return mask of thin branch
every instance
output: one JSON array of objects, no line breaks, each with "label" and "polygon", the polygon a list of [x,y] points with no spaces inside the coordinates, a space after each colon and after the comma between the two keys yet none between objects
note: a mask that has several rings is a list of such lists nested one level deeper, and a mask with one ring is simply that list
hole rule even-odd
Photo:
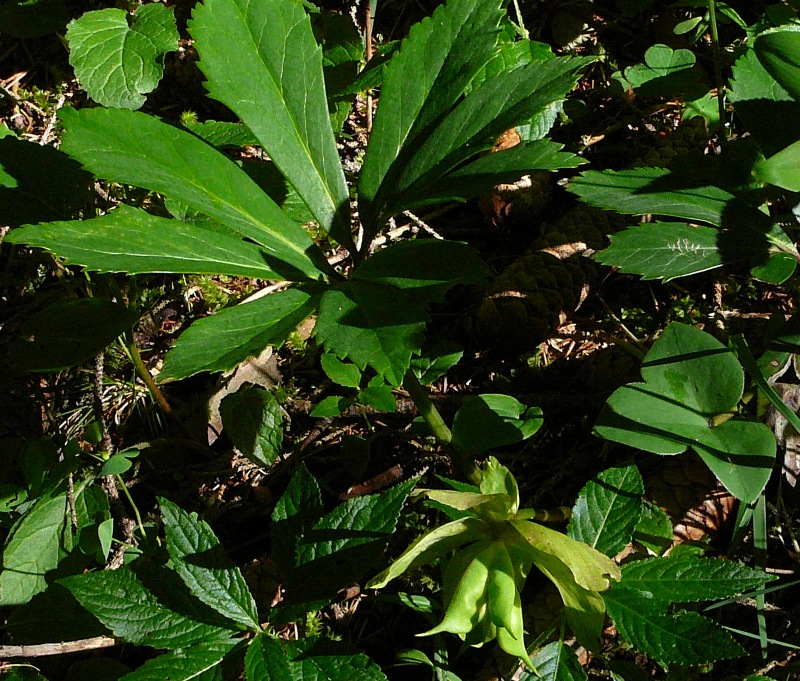
[{"label": "thin branch", "polygon": [[93,650],[115,646],[120,642],[116,638],[105,636],[98,636],[92,638],[68,642],[13,646],[14,645],[0,646],[0,659],[23,657],[39,657],[57,655]]}]

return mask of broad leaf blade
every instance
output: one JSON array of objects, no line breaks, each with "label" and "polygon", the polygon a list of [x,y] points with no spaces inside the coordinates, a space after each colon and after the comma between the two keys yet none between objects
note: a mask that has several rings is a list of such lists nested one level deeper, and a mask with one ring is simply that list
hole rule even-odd
[{"label": "broad leaf blade", "polygon": [[546,548],[541,549],[531,544],[525,550],[536,567],[540,570],[555,584],[562,598],[567,622],[580,643],[591,650],[598,650],[600,646],[600,639],[606,608],[604,601],[597,591],[585,588],[576,582],[573,571],[563,562],[563,556],[558,556]]},{"label": "broad leaf blade", "polygon": [[288,486],[277,502],[271,516],[272,525],[271,530],[273,559],[278,567],[279,572],[285,574],[290,572],[295,565],[296,546],[301,536],[310,531],[313,525],[323,514],[323,508],[319,486],[304,464],[301,464],[293,476]]},{"label": "broad leaf blade", "polygon": [[182,124],[185,128],[216,148],[231,147],[256,146],[260,143],[246,125],[239,123],[209,120],[202,122],[187,122]]},{"label": "broad leaf blade", "polygon": [[27,223],[72,218],[90,199],[91,176],[64,153],[51,147],[21,140],[10,134],[0,138],[0,224],[15,227]]},{"label": "broad leaf blade", "polygon": [[359,388],[362,376],[361,371],[354,364],[343,362],[335,355],[331,353],[323,353],[320,358],[321,367],[327,376],[335,383],[342,386],[354,388]]},{"label": "broad leaf blade", "polygon": [[196,8],[189,27],[201,58],[200,66],[207,78],[207,88],[212,96],[225,104],[238,115],[260,141],[270,156],[293,185],[322,226],[346,247],[352,246],[348,216],[349,199],[328,113],[320,48],[315,41],[308,16],[302,3],[285,0],[272,0],[254,3],[247,0],[209,0]]},{"label": "broad leaf blade", "polygon": [[563,145],[544,139],[539,139],[504,150],[482,156],[445,175],[440,179],[430,184],[425,191],[423,201],[428,202],[436,201],[465,200],[488,192],[498,184],[515,182],[523,175],[536,171],[553,170],[564,168],[574,168],[585,163],[584,159],[572,153],[561,151]]},{"label": "broad leaf blade", "polygon": [[720,481],[737,499],[748,504],[755,502],[762,493],[771,476],[775,464],[777,451],[775,435],[765,424],[746,421],[731,420],[695,437],[694,449]]},{"label": "broad leaf blade", "polygon": [[222,546],[210,527],[194,513],[190,514],[165,499],[159,499],[165,529],[167,545],[174,569],[196,597],[224,616],[251,630],[259,630],[259,620],[255,603],[240,571],[225,554]]},{"label": "broad leaf blade", "polygon": [[172,9],[157,3],[150,5],[141,5],[136,8],[132,24],[128,25],[128,14],[125,10],[112,8],[88,12],[68,24],[66,36],[70,49],[70,62],[80,83],[93,99],[104,106],[137,109],[144,104],[146,94],[155,89],[163,74],[162,55],[177,49],[179,37]]},{"label": "broad leaf blade", "polygon": [[67,526],[67,496],[63,494],[51,499],[40,499],[15,526],[3,550],[3,569],[0,573],[0,604],[4,606],[22,604],[27,602],[35,595],[45,590],[47,586],[45,575],[56,567],[71,548],[71,533]]},{"label": "broad leaf blade", "polygon": [[216,668],[222,661],[241,641],[234,639],[223,641],[201,642],[190,647],[174,650],[150,660],[134,671],[122,677],[119,681],[163,681],[167,679],[171,681],[188,681],[199,678],[203,673]]},{"label": "broad leaf blade", "polygon": [[637,467],[633,463],[626,465],[608,469],[602,472],[593,480],[586,484],[579,494],[569,523],[568,536],[589,545],[612,558],[628,544],[641,513],[641,497],[644,492],[643,481]]},{"label": "broad leaf blade", "polygon": [[755,177],[763,182],[774,185],[793,192],[800,191],[800,171],[798,167],[800,160],[800,142],[795,142],[772,156],[756,164],[752,171]]},{"label": "broad leaf blade", "polygon": [[485,529],[483,522],[471,517],[465,517],[445,524],[425,534],[410,545],[402,555],[385,570],[368,582],[368,588],[382,588],[392,580],[404,572],[416,566],[429,563],[449,553],[462,544],[480,539]]},{"label": "broad leaf blade", "polygon": [[180,337],[166,357],[160,377],[162,381],[186,378],[202,371],[215,372],[228,370],[250,357],[258,355],[267,345],[281,345],[289,335],[317,306],[320,296],[310,289],[292,288],[232,307],[224,309],[214,315],[195,321]]},{"label": "broad leaf blade", "polygon": [[596,259],[603,264],[617,267],[623,272],[641,275],[646,280],[662,278],[666,282],[673,279],[706,271],[723,265],[722,255],[718,249],[719,229],[674,222],[654,222],[631,227],[620,233],[610,236],[610,246],[597,254]]},{"label": "broad leaf blade", "polygon": [[262,634],[253,641],[248,648],[245,663],[245,681],[340,681],[386,681],[386,677],[375,663],[366,656],[346,644],[325,639],[309,638],[298,641],[285,642]]},{"label": "broad leaf blade", "polygon": [[287,575],[286,583],[287,593],[285,600],[286,605],[311,604],[318,600],[332,597],[339,589],[360,579],[379,559],[394,528],[405,500],[416,481],[409,480],[381,493],[349,499],[315,522],[312,528],[299,537],[295,554],[296,568]]},{"label": "broad leaf blade", "polygon": [[522,441],[536,433],[543,423],[542,411],[537,407],[529,408],[511,396],[499,394],[485,394],[466,397],[454,418],[453,427],[453,446],[463,453],[473,456],[490,449]]},{"label": "broad leaf blade", "polygon": [[536,677],[546,681],[586,681],[588,678],[575,651],[569,646],[560,641],[555,641],[537,651],[532,659],[539,677],[526,672],[520,677],[521,681],[533,681]]},{"label": "broad leaf blade", "polygon": [[623,567],[623,586],[651,594],[654,599],[680,603],[706,601],[732,597],[738,594],[760,588],[777,577],[746,567],[729,560],[709,558],[697,556],[683,556],[674,558],[653,558],[631,562]]},{"label": "broad leaf blade", "polygon": [[557,559],[564,563],[572,574],[576,584],[582,588],[591,591],[601,591],[607,589],[615,580],[619,580],[621,576],[620,568],[608,557],[592,547],[557,531],[536,523],[524,521],[512,521],[515,528],[533,548]]},{"label": "broad leaf blade", "polygon": [[568,188],[572,192],[591,205],[625,214],[641,215],[650,213],[683,219],[705,222],[714,226],[720,226],[727,207],[735,201],[734,196],[714,186],[695,186],[690,182],[686,187],[680,178],[667,169],[653,168],[637,168],[623,171],[586,171],[572,181]]},{"label": "broad leaf blade", "polygon": [[695,665],[742,656],[745,652],[732,638],[729,634],[713,621],[696,613],[683,612],[676,615],[668,614],[668,601],[658,601],[637,590],[624,588],[621,584],[603,595],[610,617],[625,640],[642,652],[665,664]]},{"label": "broad leaf blade", "polygon": [[709,334],[686,324],[670,323],[648,353],[641,367],[641,373],[649,386],[672,396],[675,401],[706,416],[718,414],[733,408],[741,397],[744,389],[744,371],[732,351]]},{"label": "broad leaf blade", "polygon": [[330,289],[323,294],[314,333],[317,339],[327,350],[351,361],[363,371],[369,364],[392,385],[399,385],[410,365],[412,354],[420,351],[427,315],[418,302],[409,295],[394,288],[370,282],[353,280]]},{"label": "broad leaf blade", "polygon": [[561,100],[574,87],[579,71],[587,62],[581,58],[556,58],[543,62],[537,62],[491,78],[473,91],[439,122],[406,162],[391,187],[390,195],[386,199],[388,213],[393,213],[410,204],[426,202],[428,186],[478,153],[489,150],[503,132]]},{"label": "broad leaf blade", "polygon": [[90,270],[102,272],[125,272],[130,274],[159,272],[166,273],[221,274],[267,279],[283,277],[270,267],[271,253],[267,248],[221,233],[194,226],[179,220],[162,218],[128,206],[122,205],[106,215],[83,221],[57,222],[26,226],[11,233],[6,240],[12,243],[20,243],[43,248],[65,259],[68,263],[83,266]]},{"label": "broad leaf blade", "polygon": [[396,178],[404,169],[408,154],[417,151],[419,136],[425,133],[429,125],[441,118],[463,93],[471,80],[496,52],[498,27],[502,14],[502,4],[496,0],[471,0],[451,2],[437,8],[432,17],[415,25],[397,53],[385,68],[380,103],[359,181],[359,213],[368,233],[378,229],[386,200],[378,194],[393,193]]},{"label": "broad leaf blade", "polygon": [[762,65],[753,49],[748,49],[733,65],[728,97],[733,104],[737,115],[742,119],[748,132],[757,140],[759,146],[765,155],[771,156],[800,138],[800,130],[795,122],[800,116],[800,103],[781,87]]},{"label": "broad leaf blade", "polygon": [[317,279],[331,268],[305,231],[285,214],[236,164],[195,136],[142,113],[118,109],[84,109],[80,111],[64,108],[59,112],[65,128],[62,148],[99,177],[148,189],[178,200],[267,248],[267,265],[287,279]]},{"label": "broad leaf blade", "polygon": [[456,284],[479,284],[486,280],[487,267],[471,247],[464,243],[434,239],[419,239],[394,244],[374,254],[353,272],[353,279],[390,285],[403,290],[411,290],[417,295],[439,300],[445,291]]},{"label": "broad leaf blade", "polygon": [[116,570],[88,573],[59,580],[80,603],[117,636],[131,643],[166,649],[175,649],[206,641],[217,640],[228,640],[232,634],[231,630],[198,621],[173,610],[160,602],[141,582],[129,567],[123,567]]},{"label": "broad leaf blade", "polygon": [[756,54],[764,67],[782,87],[792,95],[796,100],[800,100],[800,27],[793,25],[788,25],[763,33],[755,39],[754,47]]},{"label": "broad leaf blade", "polygon": [[270,467],[280,455],[283,438],[283,425],[281,408],[274,396],[268,391],[256,386],[249,386],[225,397],[220,404],[220,413],[225,431],[237,450],[259,466]]}]

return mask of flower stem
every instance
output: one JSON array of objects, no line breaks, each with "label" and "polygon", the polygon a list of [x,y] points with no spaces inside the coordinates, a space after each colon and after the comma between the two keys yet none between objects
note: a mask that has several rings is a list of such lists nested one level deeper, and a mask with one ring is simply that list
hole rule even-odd
[{"label": "flower stem", "polygon": [[171,416],[173,411],[171,405],[169,404],[145,365],[134,341],[126,338],[125,345],[137,374],[144,382],[149,391],[164,413]]},{"label": "flower stem", "polygon": [[722,79],[721,60],[716,11],[716,0],[708,0],[708,6],[713,53],[714,69],[717,92],[718,106],[718,113],[721,127],[720,136],[720,142],[723,146],[727,141],[727,133],[725,117],[724,84]]},{"label": "flower stem", "polygon": [[439,443],[450,455],[454,464],[465,478],[476,484],[480,484],[481,474],[480,470],[472,458],[460,452],[452,446],[452,433],[412,370],[410,368],[405,375],[403,385],[416,406],[419,413],[428,426]]}]

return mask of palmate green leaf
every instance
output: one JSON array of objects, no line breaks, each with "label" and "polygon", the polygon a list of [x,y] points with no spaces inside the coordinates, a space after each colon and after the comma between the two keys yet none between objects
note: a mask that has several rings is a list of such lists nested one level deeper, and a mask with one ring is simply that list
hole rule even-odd
[{"label": "palmate green leaf", "polygon": [[595,431],[600,437],[658,454],[677,454],[693,448],[730,492],[740,500],[750,503],[758,497],[769,479],[775,460],[775,435],[763,424],[744,421],[727,421],[714,427],[709,424],[710,418],[680,404],[671,393],[654,390],[642,383],[625,386],[617,390],[609,399],[598,421]]},{"label": "palmate green leaf", "polygon": [[128,14],[125,10],[112,8],[87,12],[68,24],[66,35],[70,50],[70,62],[80,83],[93,100],[104,106],[137,109],[145,103],[145,95],[155,89],[163,74],[163,55],[178,48],[179,37],[172,8],[156,3],[137,7],[130,27],[128,21]]},{"label": "palmate green leaf", "polygon": [[378,561],[394,528],[405,500],[416,481],[409,480],[381,493],[349,499],[313,523],[312,527],[304,530],[294,541],[294,566],[285,576],[284,586],[287,591],[281,607],[293,616],[307,610],[318,608],[320,602],[334,597],[338,590],[361,579]]},{"label": "palmate green leaf", "polygon": [[274,396],[268,390],[255,386],[249,386],[226,396],[220,404],[220,413],[225,431],[236,449],[259,466],[269,467],[280,456],[283,437],[283,424],[281,408]]},{"label": "palmate green leaf", "polygon": [[302,3],[291,0],[266,0],[259,2],[244,0],[208,0],[196,7],[189,27],[201,59],[200,66],[207,79],[206,86],[212,96],[222,102],[237,114],[259,140],[269,155],[298,192],[321,225],[338,241],[350,249],[353,243],[349,223],[349,198],[328,112],[322,66],[322,52],[313,35],[309,18]]},{"label": "palmate green leaf", "polygon": [[756,499],[769,479],[776,455],[774,435],[762,424],[730,419],[716,426],[712,417],[730,411],[742,396],[745,378],[741,366],[730,351],[710,335],[688,326],[675,323],[668,326],[646,357],[641,370],[646,383],[633,383],[618,389],[608,400],[595,429],[601,437],[659,454],[679,454],[691,446],[734,496],[749,504]]},{"label": "palmate green leaf", "polygon": [[424,353],[422,357],[412,359],[412,369],[422,385],[430,385],[447,373],[447,371],[460,361],[464,353],[463,347],[457,343],[450,341],[443,341]]},{"label": "palmate green leaf", "polygon": [[692,68],[697,60],[694,53],[687,49],[674,49],[664,44],[651,45],[645,53],[644,63],[634,65],[624,70],[625,85],[634,88],[640,96],[658,96],[685,93],[687,99],[693,98],[700,88],[698,72]]},{"label": "palmate green leaf", "polygon": [[747,130],[755,139],[765,155],[771,156],[800,138],[800,128],[795,124],[800,114],[800,102],[796,101],[785,89],[781,87],[762,65],[754,49],[748,49],[733,65],[728,95],[729,100],[733,103],[737,116],[741,118]]},{"label": "palmate green leaf", "polygon": [[317,279],[331,270],[322,254],[305,231],[282,211],[236,164],[191,133],[178,129],[142,113],[119,109],[84,109],[80,111],[63,107],[58,113],[65,127],[62,149],[99,177],[148,189],[180,201],[199,212],[215,219],[240,235],[265,246],[266,265],[286,279]]},{"label": "palmate green leaf", "polygon": [[284,290],[218,312],[214,315],[197,320],[183,333],[167,355],[159,379],[163,381],[181,379],[203,371],[216,372],[228,370],[250,357],[258,355],[268,345],[281,345],[292,332],[317,306],[320,294],[312,288],[299,287]]},{"label": "palmate green leaf", "polygon": [[259,621],[256,605],[240,571],[225,554],[222,546],[210,527],[194,513],[187,513],[162,497],[159,502],[165,529],[167,546],[172,562],[172,567],[198,599],[221,614],[248,629],[259,631]]},{"label": "palmate green leaf", "polygon": [[555,641],[538,650],[532,658],[538,676],[526,671],[520,676],[520,681],[532,681],[538,677],[544,681],[586,681],[588,678],[575,651],[569,646],[560,641]]},{"label": "palmate green leaf", "polygon": [[410,545],[403,554],[386,569],[368,582],[367,587],[379,589],[384,587],[392,580],[406,571],[420,565],[430,563],[452,551],[463,544],[481,539],[485,532],[485,526],[483,522],[473,517],[464,517],[445,524],[423,535]]},{"label": "palmate green leaf", "polygon": [[634,529],[633,538],[636,543],[642,546],[652,554],[660,556],[671,547],[673,540],[673,526],[672,521],[667,513],[657,505],[644,499],[641,503],[641,515]]},{"label": "palmate green leaf", "polygon": [[371,366],[393,386],[399,385],[410,365],[412,353],[420,352],[423,331],[428,318],[419,301],[404,292],[391,287],[371,282],[354,280],[336,286],[326,291],[321,300],[314,335],[326,350],[351,361],[363,371],[367,366]]},{"label": "palmate green leaf", "polygon": [[469,455],[476,455],[489,449],[523,441],[537,432],[543,423],[542,409],[535,407],[529,408],[511,396],[499,394],[483,394],[465,398],[453,421],[453,447]]},{"label": "palmate green leaf", "polygon": [[323,514],[323,508],[320,489],[315,479],[309,472],[305,465],[301,463],[286,489],[277,502],[271,516],[271,533],[272,555],[280,573],[285,574],[289,573],[295,565],[296,546],[299,537],[310,531],[313,525]]},{"label": "palmate green leaf", "polygon": [[[517,32],[506,15],[501,28],[503,32],[499,52],[483,67],[470,84],[470,90],[494,75],[511,70],[536,61],[545,61],[555,57],[551,47],[545,43],[529,40],[517,40]],[[563,107],[561,102],[555,102],[543,111],[529,119],[516,125],[516,129],[523,143],[544,138],[551,129]],[[518,174],[514,179],[518,179]]]},{"label": "palmate green leaf", "polygon": [[396,178],[403,172],[409,157],[418,151],[420,136],[425,134],[429,126],[446,114],[463,93],[472,79],[497,51],[498,31],[503,4],[497,0],[451,0],[435,10],[432,16],[414,25],[398,51],[384,69],[381,99],[359,181],[359,216],[369,235],[380,227],[388,196],[395,193]]},{"label": "palmate green leaf", "polygon": [[688,325],[673,323],[667,327],[646,356],[641,367],[641,374],[650,386],[657,389],[669,390],[676,400],[688,408],[697,410],[700,414],[709,415],[720,413],[731,409],[741,397],[744,387],[744,371],[732,351],[709,334]]},{"label": "palmate green leaf", "polygon": [[15,227],[27,223],[71,218],[84,207],[91,195],[91,175],[81,169],[80,165],[59,150],[19,139],[11,133],[3,136],[0,129],[0,224]]},{"label": "palmate green leaf", "polygon": [[646,167],[620,171],[586,171],[572,181],[567,189],[591,205],[625,214],[641,215],[650,213],[683,219],[705,222],[715,226],[723,225],[723,214],[734,207],[736,200],[732,194],[713,186],[695,186],[694,182],[685,183],[680,176],[666,169]]},{"label": "palmate green leaf", "polygon": [[622,568],[623,577],[622,585],[630,589],[634,589],[651,594],[653,599],[679,603],[697,602],[733,597],[744,592],[754,590],[778,578],[761,571],[746,567],[729,560],[696,556],[681,556],[683,557],[650,558],[629,563]]},{"label": "palmate green leaf", "polygon": [[68,263],[83,266],[90,270],[102,272],[150,273],[154,272],[171,273],[222,274],[266,279],[283,278],[271,266],[271,252],[265,247],[177,220],[158,217],[132,207],[122,205],[103,216],[83,221],[57,222],[26,226],[8,235],[7,241],[43,248],[65,259]]},{"label": "palmate green leaf", "polygon": [[33,596],[45,590],[47,586],[45,575],[56,568],[72,547],[72,534],[67,525],[67,504],[66,493],[50,499],[40,499],[14,527],[5,545],[2,556],[2,571],[0,575],[0,606],[26,604]]},{"label": "palmate green leaf", "polygon": [[[379,553],[394,530],[405,500],[416,483],[415,478],[397,485],[384,492],[351,498],[344,502],[315,522],[310,532],[301,538],[298,548],[297,556],[298,566],[358,547],[369,546],[372,553]],[[362,574],[370,565],[354,565]]]},{"label": "palmate green leaf", "polygon": [[148,661],[134,671],[122,677],[119,681],[187,681],[197,679],[203,674],[217,667],[222,661],[241,641],[236,639],[205,642],[201,642],[190,647],[176,649]]},{"label": "palmate green leaf", "polygon": [[245,660],[245,681],[386,681],[386,677],[375,663],[366,656],[347,644],[321,638],[310,638],[287,642],[262,634],[253,640],[249,646]]},{"label": "palmate green leaf", "polygon": [[66,586],[79,603],[117,636],[131,643],[163,649],[181,649],[199,642],[227,641],[235,631],[196,620],[165,605],[141,583],[130,567],[123,567],[116,570],[88,573],[62,579],[59,583]]},{"label": "palmate green leaf", "polygon": [[320,363],[323,370],[328,377],[335,383],[346,387],[357,388],[360,386],[362,374],[360,370],[354,364],[342,362],[333,353],[323,353],[320,358]]},{"label": "palmate green leaf", "polygon": [[425,193],[426,201],[464,200],[486,193],[499,184],[517,181],[522,175],[536,171],[552,170],[577,167],[587,162],[575,154],[561,151],[563,145],[544,139],[540,139],[520,144],[511,148],[482,156],[462,166],[430,184]]},{"label": "palmate green leaf", "polygon": [[770,157],[756,164],[753,169],[754,176],[763,182],[774,185],[793,192],[800,191],[800,140],[792,144]]},{"label": "palmate green leaf", "polygon": [[646,280],[662,278],[666,283],[673,279],[706,271],[723,265],[722,256],[718,248],[719,230],[713,228],[674,222],[654,222],[631,227],[610,237],[610,246],[596,255],[596,259],[603,264],[617,267],[623,272],[641,275]]},{"label": "palmate green leaf", "polygon": [[391,386],[385,385],[371,385],[358,392],[357,401],[361,404],[363,404],[385,413],[392,413],[396,411],[397,403]]},{"label": "palmate green leaf", "polygon": [[641,499],[644,489],[642,478],[634,463],[603,470],[594,480],[586,484],[580,492],[572,513],[568,529],[568,536],[589,545],[612,558],[628,544],[641,513]]},{"label": "palmate green leaf", "polygon": [[[29,371],[54,371],[78,365],[94,356],[135,324],[139,316],[137,312],[102,298],[65,299],[52,304],[27,318],[20,327],[20,337],[12,347],[12,358]],[[82,320],[76,325],[75,320]]]},{"label": "palmate green leaf", "polygon": [[389,285],[407,291],[413,291],[415,296],[433,300],[440,300],[448,289],[458,284],[479,284],[485,281],[488,269],[475,250],[465,243],[435,239],[417,239],[393,244],[369,257],[352,273],[352,279]]},{"label": "palmate green leaf", "polygon": [[662,663],[669,664],[698,665],[722,659],[728,659],[744,655],[745,651],[729,634],[713,621],[694,612],[683,612],[673,615],[669,613],[669,602],[654,599],[645,593],[619,585],[602,595],[610,616],[622,637],[637,649]]},{"label": "palmate green leaf", "polygon": [[761,63],[779,84],[797,100],[800,100],[800,27],[796,25],[786,25],[763,33],[757,37],[754,43],[754,49]]},{"label": "palmate green leaf", "polygon": [[[576,83],[579,71],[588,61],[576,58],[556,58],[543,62],[536,62],[491,78],[474,90],[418,142],[419,146],[406,162],[388,190],[386,213],[391,215],[406,207],[428,203],[428,187],[464,162],[481,152],[489,150],[504,131],[544,111],[555,102],[564,99]],[[503,157],[516,161],[514,156]]]}]

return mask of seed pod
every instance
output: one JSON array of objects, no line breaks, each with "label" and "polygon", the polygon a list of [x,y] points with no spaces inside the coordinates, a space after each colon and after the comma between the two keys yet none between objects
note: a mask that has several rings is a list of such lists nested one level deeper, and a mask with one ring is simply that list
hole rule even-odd
[{"label": "seed pod", "polygon": [[476,554],[466,566],[457,582],[447,606],[444,618],[436,627],[417,635],[422,636],[431,635],[445,631],[461,635],[467,635],[480,621],[480,616],[487,599],[487,583],[489,572],[486,561],[481,554],[489,548],[491,543],[483,541],[476,545]]},{"label": "seed pod", "polygon": [[528,654],[524,641],[524,633],[522,609],[519,593],[515,590],[515,595],[514,606],[510,614],[511,622],[511,628],[498,627],[497,632],[497,641],[502,650],[509,654],[520,658],[531,670],[535,671],[535,667]]},{"label": "seed pod", "polygon": [[504,542],[498,541],[484,554],[490,561],[488,582],[487,580],[488,610],[491,621],[495,626],[507,628],[514,636],[514,624],[512,611],[518,595],[512,562]]},{"label": "seed pod", "polygon": [[488,599],[482,606],[477,614],[478,622],[471,632],[465,635],[460,635],[463,641],[468,645],[475,647],[480,647],[484,644],[496,638],[498,629],[491,620],[489,616]]}]

